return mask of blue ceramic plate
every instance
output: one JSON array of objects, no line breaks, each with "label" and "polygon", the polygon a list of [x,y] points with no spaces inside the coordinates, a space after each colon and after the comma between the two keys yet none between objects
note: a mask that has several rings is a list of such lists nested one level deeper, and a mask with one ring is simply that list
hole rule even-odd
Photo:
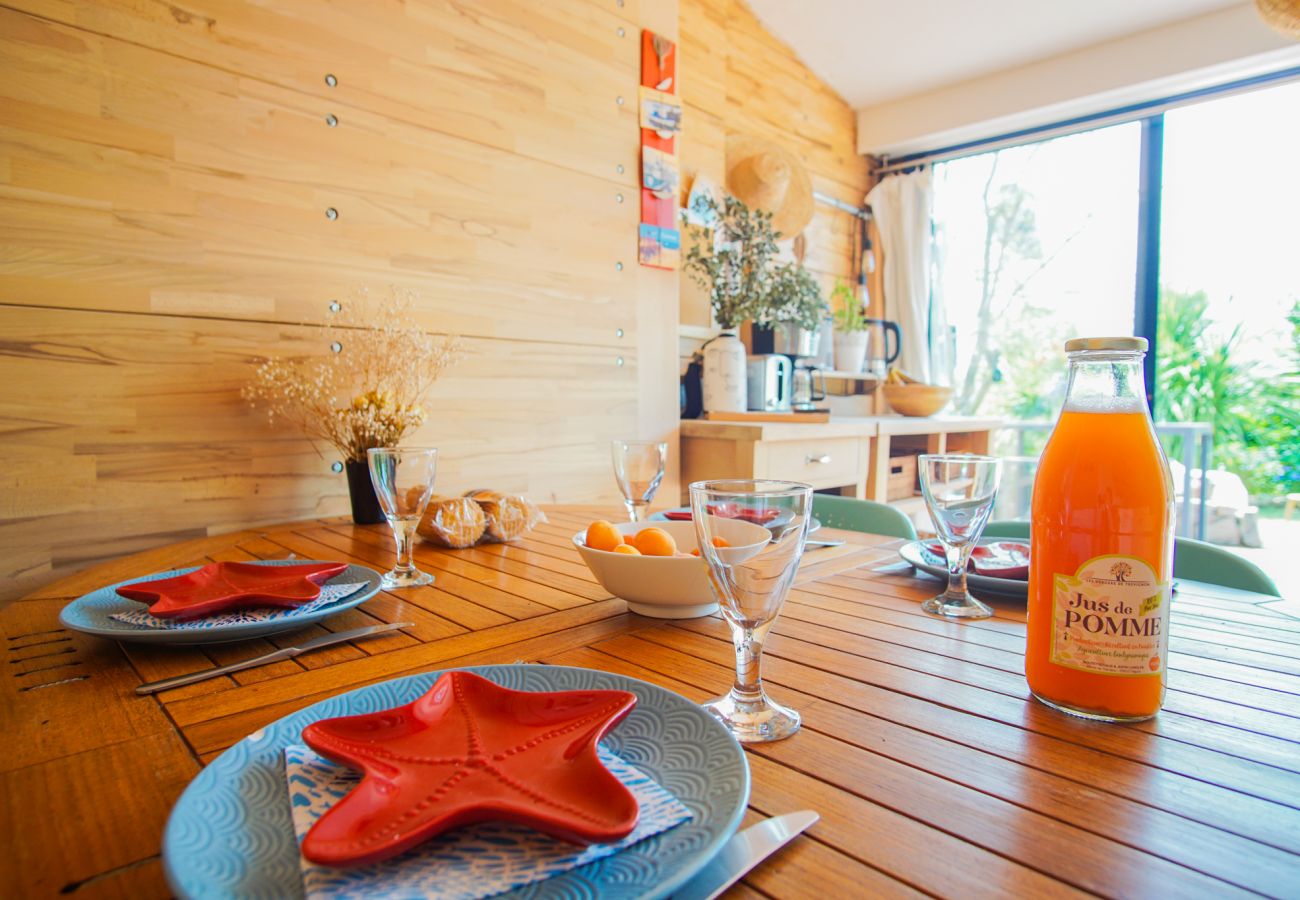
[{"label": "blue ceramic plate", "polygon": [[[692,508],[688,506],[673,509],[658,511],[651,514],[647,517],[647,521],[674,521],[668,517],[667,513],[692,513]],[[808,534],[810,535],[822,527],[822,523],[816,517],[811,517],[809,521],[809,527]]]},{"label": "blue ceramic plate", "polygon": [[[560,897],[651,898],[669,896],[706,863],[738,828],[748,800],[750,777],[742,748],[709,713],[681,696],[640,680],[595,670],[541,665],[507,665],[466,668],[511,689],[540,691],[614,689],[634,692],[638,705],[601,743],[657,780],[689,808],[694,819],[605,859],[500,896],[519,898]],[[283,755],[285,747],[299,742],[303,726],[323,718],[372,712],[408,703],[424,693],[440,675],[438,671],[387,681],[325,700],[281,719],[237,743],[201,771],[182,794],[168,819],[162,848],[165,873],[172,890],[181,898],[303,897],[298,853],[285,781]]]},{"label": "blue ceramic plate", "polygon": [[[159,629],[133,625],[111,618],[113,614],[146,609],[148,605],[119,596],[115,590],[122,585],[180,575],[200,567],[191,567],[163,572],[126,580],[91,592],[71,602],[60,612],[60,623],[66,628],[98,636],[125,641],[164,644],[209,644],[251,639],[300,628],[365,602],[380,590],[381,575],[368,567],[352,565],[325,583],[365,584],[356,592],[336,602],[310,612],[269,621],[232,624],[205,629]],[[290,560],[266,560],[259,563],[267,566],[296,565],[319,561],[294,559]]]},{"label": "blue ceramic plate", "polygon": [[[1006,579],[967,572],[967,586],[972,594],[987,594],[1010,599],[1027,600],[1028,584],[1026,580]],[[918,569],[939,578],[946,584],[949,577],[945,560],[925,548],[926,541],[918,541],[908,543],[899,549],[900,557]],[[1028,539],[998,537],[980,539],[981,544],[1011,541],[1028,545]]]}]

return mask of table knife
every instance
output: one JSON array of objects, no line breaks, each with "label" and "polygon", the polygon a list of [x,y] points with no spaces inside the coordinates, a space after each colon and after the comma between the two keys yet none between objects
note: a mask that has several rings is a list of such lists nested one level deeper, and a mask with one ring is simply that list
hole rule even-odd
[{"label": "table knife", "polygon": [[399,622],[355,629],[347,631],[322,635],[295,646],[285,648],[236,663],[207,669],[192,673],[143,684],[136,688],[136,694],[145,695],[197,682],[225,674],[295,657],[302,653],[339,643],[375,635],[414,625],[409,622]]},{"label": "table knife", "polygon": [[681,888],[672,894],[673,900],[713,900],[769,856],[819,820],[819,814],[810,810],[804,810],[767,819],[735,834],[706,866]]}]

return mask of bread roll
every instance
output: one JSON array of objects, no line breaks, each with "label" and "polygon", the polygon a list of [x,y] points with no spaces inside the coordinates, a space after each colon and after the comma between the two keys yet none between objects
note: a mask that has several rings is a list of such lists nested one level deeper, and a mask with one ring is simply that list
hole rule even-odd
[{"label": "bread roll", "polygon": [[482,507],[471,498],[453,498],[433,497],[417,527],[417,533],[425,540],[443,547],[462,548],[471,546],[482,538],[488,525],[488,520]]},{"label": "bread roll", "polygon": [[487,518],[486,538],[493,541],[504,542],[516,539],[546,519],[540,509],[520,495],[509,495],[487,490],[473,491],[469,496],[481,507]]}]

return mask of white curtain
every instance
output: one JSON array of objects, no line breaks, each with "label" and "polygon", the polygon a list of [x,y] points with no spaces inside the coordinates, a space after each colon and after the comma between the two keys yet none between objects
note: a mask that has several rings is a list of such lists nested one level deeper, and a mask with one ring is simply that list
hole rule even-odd
[{"label": "white curtain", "polygon": [[945,361],[948,328],[942,307],[931,289],[932,236],[931,215],[933,193],[932,170],[928,166],[917,172],[886,177],[866,196],[881,236],[886,317],[897,321],[902,331],[901,353],[896,365],[911,376],[927,383],[947,383],[950,377]]}]

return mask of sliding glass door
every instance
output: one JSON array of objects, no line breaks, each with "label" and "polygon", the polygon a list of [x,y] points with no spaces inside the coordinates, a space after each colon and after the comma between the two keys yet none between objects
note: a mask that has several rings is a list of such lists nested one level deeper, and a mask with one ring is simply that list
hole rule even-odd
[{"label": "sliding glass door", "polygon": [[1231,544],[1285,545],[1282,517],[1286,497],[1300,497],[1300,163],[1300,83],[1288,83],[1187,105],[1139,121],[936,164],[934,220],[935,298],[946,311],[955,398],[950,412],[997,416],[1009,422],[997,449],[1010,458],[1011,488],[997,515],[1025,516],[1033,465],[1063,393],[1063,341],[1078,335],[1146,334],[1157,339],[1151,376],[1155,419],[1174,466],[1180,501],[1180,532]]},{"label": "sliding glass door", "polygon": [[1064,340],[1082,334],[1132,334],[1137,222],[1137,166],[1141,125],[1132,123],[936,165],[935,198],[936,283],[955,337],[954,412],[1028,418],[1045,417],[1054,411],[1063,392]]},{"label": "sliding glass door", "polygon": [[[1266,544],[1271,515],[1280,516],[1285,495],[1300,491],[1300,283],[1300,113],[1300,84],[1293,83],[1175,109],[1165,113],[1156,392],[1156,419],[1185,429],[1166,428],[1165,442],[1174,463],[1200,458],[1200,448],[1186,446],[1198,429],[1212,443],[1206,487],[1206,537],[1222,543]],[[1186,480],[1195,500],[1201,497],[1199,472]]]}]

